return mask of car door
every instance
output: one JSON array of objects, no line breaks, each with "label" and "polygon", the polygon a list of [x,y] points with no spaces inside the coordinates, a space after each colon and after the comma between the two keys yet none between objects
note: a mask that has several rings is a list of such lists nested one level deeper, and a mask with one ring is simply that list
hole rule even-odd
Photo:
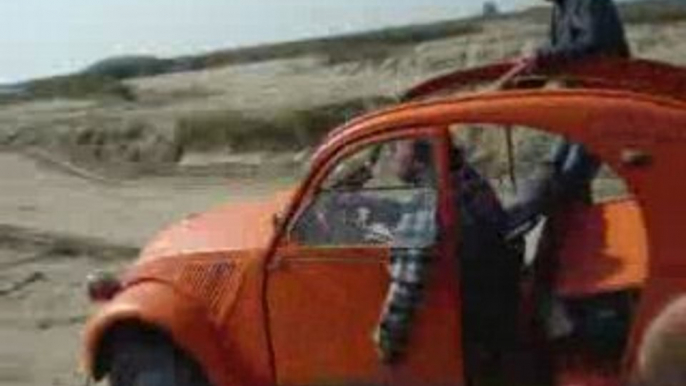
[{"label": "car door", "polygon": [[[407,353],[393,367],[382,363],[373,337],[389,287],[389,263],[393,249],[392,237],[403,216],[402,210],[420,194],[436,197],[440,194],[437,180],[420,184],[407,183],[398,178],[390,162],[395,144],[406,138],[381,141],[353,150],[325,169],[322,181],[314,188],[289,228],[287,236],[280,244],[273,258],[275,268],[269,273],[267,291],[270,327],[277,382],[282,385],[345,384],[461,384],[460,334],[454,269],[443,269],[440,252],[449,238],[441,234],[450,230],[437,226],[437,234],[427,237],[426,248],[432,260],[422,303],[412,320]],[[436,138],[420,138],[432,144],[432,155],[429,167],[438,175]],[[365,206],[359,203],[384,203]]]}]

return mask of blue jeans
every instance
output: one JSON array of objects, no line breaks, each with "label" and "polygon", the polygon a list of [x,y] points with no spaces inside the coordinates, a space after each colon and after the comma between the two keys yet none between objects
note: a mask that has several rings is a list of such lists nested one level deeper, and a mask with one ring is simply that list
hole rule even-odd
[{"label": "blue jeans", "polygon": [[600,168],[599,160],[587,152],[583,145],[576,143],[572,143],[563,139],[554,145],[547,159],[552,168],[546,168],[544,172],[535,176],[531,179],[525,180],[513,204],[508,208],[509,232],[517,232],[532,226],[539,216],[544,215],[560,205],[575,201],[581,201],[589,204],[592,202],[591,183]]},{"label": "blue jeans", "polygon": [[600,167],[599,159],[588,153],[584,146],[578,143],[572,143],[562,138],[553,148],[551,155],[551,160],[556,171],[556,179],[564,201],[581,200],[588,203],[592,203],[591,188],[591,182],[596,175]]}]

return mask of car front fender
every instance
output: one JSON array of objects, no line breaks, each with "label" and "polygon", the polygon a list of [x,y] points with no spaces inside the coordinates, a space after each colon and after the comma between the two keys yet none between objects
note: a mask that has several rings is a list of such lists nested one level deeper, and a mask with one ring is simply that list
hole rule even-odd
[{"label": "car front fender", "polygon": [[184,350],[197,361],[212,384],[218,386],[243,384],[236,373],[228,373],[226,364],[227,352],[218,339],[215,325],[208,319],[206,310],[191,298],[175,291],[173,287],[161,282],[145,281],[126,288],[111,301],[100,308],[85,326],[81,359],[82,369],[94,379],[99,380],[105,376],[108,370],[107,352],[108,348],[107,338],[120,324],[133,322],[154,327],[167,333],[178,347]]}]

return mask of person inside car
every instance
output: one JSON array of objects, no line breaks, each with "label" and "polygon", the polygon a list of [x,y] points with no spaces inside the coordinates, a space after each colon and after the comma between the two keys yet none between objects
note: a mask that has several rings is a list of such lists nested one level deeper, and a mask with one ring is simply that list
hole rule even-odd
[{"label": "person inside car", "polygon": [[[508,217],[488,181],[469,165],[458,148],[453,148],[451,157],[453,182],[457,193],[455,200],[461,223],[459,255],[462,288],[463,324],[468,371],[476,377],[504,375],[503,361],[507,351],[512,349],[516,337],[520,259],[517,253],[506,239]],[[404,208],[400,222],[393,232],[390,274],[391,282],[374,337],[381,358],[389,364],[401,358],[405,351],[415,311],[420,303],[432,257],[429,247],[437,236],[435,195],[419,195]],[[432,156],[430,143],[426,141],[408,140],[396,143],[392,165],[398,178],[413,184],[423,184],[436,178],[431,166]]]}]

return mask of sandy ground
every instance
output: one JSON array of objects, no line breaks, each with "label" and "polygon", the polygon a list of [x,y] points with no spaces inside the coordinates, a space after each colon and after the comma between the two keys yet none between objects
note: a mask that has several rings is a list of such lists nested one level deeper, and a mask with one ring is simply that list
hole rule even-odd
[{"label": "sandy ground", "polygon": [[0,386],[83,385],[83,380],[77,371],[80,327],[89,312],[83,282],[86,275],[96,269],[117,269],[135,257],[136,249],[166,224],[191,213],[233,200],[249,200],[263,198],[282,185],[269,182],[226,181],[220,178],[161,177],[120,183],[108,183],[85,180],[20,154],[0,152],[0,178],[2,190],[0,197]]}]

